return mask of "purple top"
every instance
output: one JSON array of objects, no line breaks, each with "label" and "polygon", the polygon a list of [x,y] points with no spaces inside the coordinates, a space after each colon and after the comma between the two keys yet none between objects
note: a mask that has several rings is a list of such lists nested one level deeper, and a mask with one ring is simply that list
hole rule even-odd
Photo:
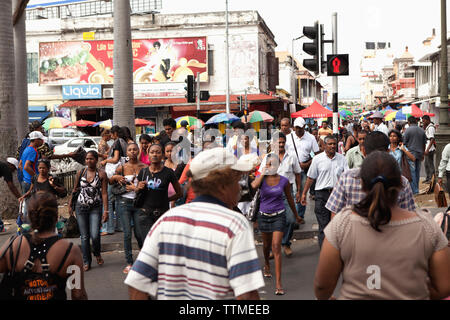
[{"label": "purple top", "polygon": [[280,182],[275,186],[269,186],[264,179],[261,186],[260,191],[260,211],[266,213],[272,213],[280,211],[285,209],[284,202],[284,189],[289,182],[287,178],[280,176]]}]

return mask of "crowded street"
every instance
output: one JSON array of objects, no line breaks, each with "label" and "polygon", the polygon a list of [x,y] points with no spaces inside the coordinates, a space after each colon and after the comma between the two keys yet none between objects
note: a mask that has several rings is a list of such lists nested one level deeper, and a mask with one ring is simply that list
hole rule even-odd
[{"label": "crowded street", "polygon": [[[299,4],[282,0],[280,5],[294,5],[283,20],[274,13],[274,4],[253,0],[243,3],[225,0],[223,4],[156,0],[5,0],[0,2],[0,205],[0,301],[85,300],[103,301],[170,300],[175,306],[166,310],[168,318],[197,319],[248,316],[273,319],[286,310],[275,303],[283,301],[355,300],[450,300],[450,138],[448,57],[447,0],[407,7],[381,0],[367,7],[358,1],[337,2],[329,0]],[[424,24],[398,21],[396,11]]]}]

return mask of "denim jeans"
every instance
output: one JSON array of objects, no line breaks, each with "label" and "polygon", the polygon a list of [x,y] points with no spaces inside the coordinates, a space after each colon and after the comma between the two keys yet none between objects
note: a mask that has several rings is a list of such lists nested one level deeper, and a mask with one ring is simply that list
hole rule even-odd
[{"label": "denim jeans", "polygon": [[[300,217],[303,218],[304,218],[305,213],[306,209],[306,206],[301,205],[301,203],[297,203],[296,206],[297,211]],[[303,170],[301,173],[301,185],[302,191],[305,186],[306,181],[307,177],[307,175]],[[298,192],[298,190],[294,191],[297,192]]]},{"label": "denim jeans", "polygon": [[[22,191],[22,195],[28,192],[31,186],[31,184],[24,181],[23,180],[20,184]],[[27,212],[27,201],[24,201],[23,206],[24,213],[23,216],[22,222],[24,223],[28,223]]]},{"label": "denim jeans", "polygon": [[91,265],[92,260],[91,253],[90,239],[92,239],[92,243],[93,253],[96,257],[100,256],[101,247],[100,238],[100,232],[102,213],[102,206],[98,206],[93,208],[85,208],[77,204],[76,207],[76,212],[78,224],[80,231],[81,246],[84,264]]},{"label": "denim jeans", "polygon": [[124,248],[126,261],[129,265],[133,264],[132,249],[132,224],[134,221],[134,234],[140,249],[143,245],[143,241],[141,236],[142,232],[140,229],[140,225],[136,222],[138,221],[138,217],[139,209],[136,209],[133,205],[134,200],[122,197],[115,201],[118,206],[118,214],[120,217],[122,223],[124,235]]},{"label": "denim jeans", "polygon": [[[292,237],[294,228],[294,224],[296,220],[287,200],[285,193],[283,196],[284,204],[286,211],[286,227],[285,227],[283,236],[282,241],[282,246],[285,246],[290,247],[291,243],[290,241]],[[293,186],[291,186],[291,192],[293,196],[294,200],[295,198],[293,194]]]},{"label": "denim jeans", "polygon": [[107,222],[102,225],[102,227],[103,231],[108,232],[106,233],[112,234],[116,231],[122,231],[123,229],[119,214],[118,213],[118,204],[117,206],[118,201],[116,201],[116,197],[112,192],[112,185],[108,185],[108,204],[109,218]]},{"label": "denim jeans", "polygon": [[411,187],[414,195],[419,193],[419,185],[420,177],[421,161],[416,159],[415,163],[415,167],[414,171],[411,172],[412,176]]}]

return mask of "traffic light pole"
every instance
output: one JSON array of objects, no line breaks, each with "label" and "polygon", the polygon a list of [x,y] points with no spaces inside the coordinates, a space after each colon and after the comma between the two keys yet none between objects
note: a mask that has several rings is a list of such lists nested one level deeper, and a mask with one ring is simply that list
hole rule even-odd
[{"label": "traffic light pole", "polygon": [[[334,135],[338,135],[338,125],[339,127],[338,118],[338,78],[337,76],[333,76],[332,82],[333,100],[333,133]],[[335,12],[332,16],[332,40],[333,42],[332,47],[332,51],[333,55],[338,53],[337,38],[337,13]]]}]

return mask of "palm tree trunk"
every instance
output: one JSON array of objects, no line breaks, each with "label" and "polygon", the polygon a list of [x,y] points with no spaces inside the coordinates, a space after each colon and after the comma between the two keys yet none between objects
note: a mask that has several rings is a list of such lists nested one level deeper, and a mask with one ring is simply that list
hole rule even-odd
[{"label": "palm tree trunk", "polygon": [[135,129],[134,120],[135,116],[133,88],[133,72],[132,47],[130,17],[130,5],[129,0],[116,0],[114,3],[114,55],[113,59],[114,79],[114,98],[113,121],[120,126],[128,126],[133,138],[135,135]]},{"label": "palm tree trunk", "polygon": [[[8,157],[14,157],[17,146],[17,134],[14,110],[14,91],[15,82],[13,25],[12,20],[12,4],[11,0],[2,0],[0,3],[0,138],[0,159],[4,161]],[[0,180],[0,190],[4,190],[0,199],[0,212],[5,219],[13,214],[17,214],[17,201],[8,188],[3,179]]]},{"label": "palm tree trunk", "polygon": [[[15,108],[16,124],[18,139],[19,142],[25,137],[28,131],[28,95],[27,72],[27,62],[26,39],[26,28],[25,24],[26,16],[24,11],[20,18],[14,26],[14,43],[15,65],[16,70],[15,75]],[[13,9],[15,11],[20,7],[24,0],[14,0]]]}]

